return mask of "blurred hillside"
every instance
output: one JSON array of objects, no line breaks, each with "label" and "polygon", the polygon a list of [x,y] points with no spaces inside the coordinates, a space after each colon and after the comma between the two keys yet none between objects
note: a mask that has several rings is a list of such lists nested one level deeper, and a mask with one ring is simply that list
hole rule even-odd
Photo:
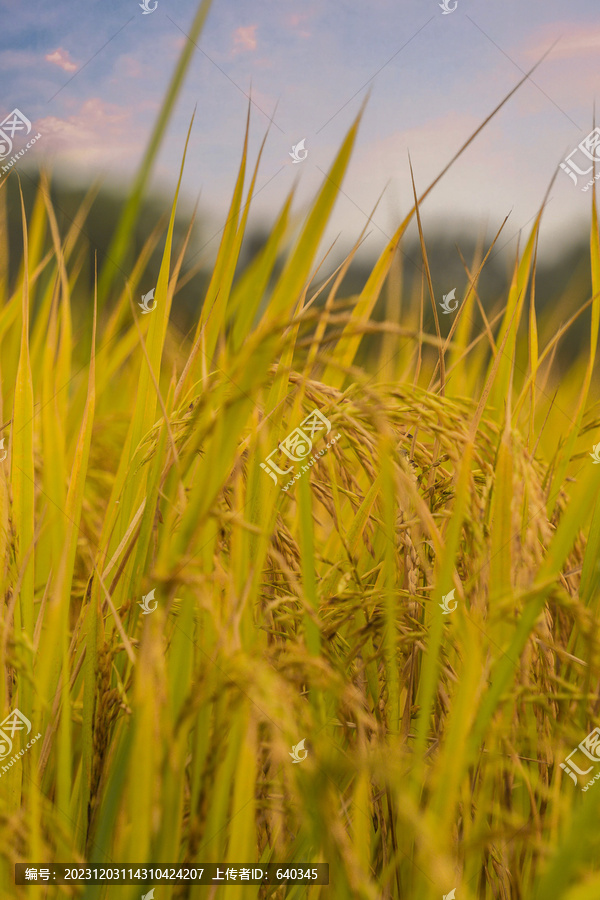
[{"label": "blurred hillside", "polygon": [[[90,205],[82,227],[77,223],[77,252],[82,254],[81,269],[72,288],[75,310],[79,296],[88,298],[94,275],[94,250],[98,255],[98,271],[106,261],[109,243],[125,201],[125,193],[110,185],[92,186],[88,193],[55,180],[49,189],[60,232],[64,237],[77,221],[78,210]],[[592,293],[588,245],[584,235],[566,248],[561,256],[539,258],[535,284],[535,306],[540,318],[540,346],[544,345]],[[434,292],[439,305],[443,295],[456,288],[456,298],[462,303],[469,281],[460,255],[473,276],[493,239],[452,229],[447,221],[442,231],[425,234]],[[207,288],[209,272],[220,241],[222,223],[209,222],[197,214],[191,232],[172,312],[172,321],[186,334],[197,315]],[[154,231],[158,229],[156,244],[149,254],[140,293],[148,291],[156,284],[172,198],[155,194],[145,201],[128,251],[130,266],[122,265],[112,292],[120,291],[132,272],[133,264]],[[394,290],[401,287],[402,301],[396,313],[408,304],[420,304],[422,294],[424,329],[434,332],[435,328],[418,236],[405,239],[394,270]],[[511,277],[516,245],[509,232],[500,236],[478,280],[478,295],[489,320],[499,311]],[[6,229],[9,251],[8,272],[12,291],[22,261],[22,231],[18,180],[13,174],[0,185],[0,229]],[[589,346],[590,309],[583,313],[560,344],[557,353],[557,364],[571,362],[580,350]],[[353,261],[336,295],[339,300],[358,294],[366,283],[374,260]],[[243,243],[236,278],[261,251],[267,242],[267,228],[255,227]],[[194,212],[193,203],[180,199],[174,234],[174,260],[182,249]],[[27,219],[31,220],[35,195],[40,181],[38,172],[20,172]],[[390,304],[390,283],[376,306],[373,318],[379,321],[392,317],[394,304]],[[341,261],[332,254],[320,271],[313,290],[317,290]],[[443,314],[437,306],[442,334],[447,334],[454,316]],[[364,340],[362,360],[372,352],[378,337]],[[479,315],[472,328],[476,336],[484,322]],[[47,251],[53,246],[50,233],[43,236]],[[275,267],[272,281],[277,278],[283,263],[281,259]],[[322,305],[328,293],[326,289],[315,302]]]}]

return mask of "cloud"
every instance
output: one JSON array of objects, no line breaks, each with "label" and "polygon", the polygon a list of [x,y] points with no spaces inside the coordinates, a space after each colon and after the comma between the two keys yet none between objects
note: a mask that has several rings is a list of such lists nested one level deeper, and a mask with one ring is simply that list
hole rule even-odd
[{"label": "cloud", "polygon": [[256,34],[257,25],[244,26],[246,27],[241,26],[236,29],[233,35],[234,43],[234,54],[244,49],[249,50],[255,50],[257,45]]},{"label": "cloud", "polygon": [[136,130],[132,127],[133,109],[105,102],[99,98],[89,98],[82,105],[77,113],[65,117],[49,116],[36,120],[36,127],[44,135],[44,150],[57,158],[57,162],[69,165],[103,167],[112,154],[119,162],[137,157],[139,153],[139,144],[135,137]]},{"label": "cloud", "polygon": [[137,79],[141,79],[143,72],[143,67],[139,60],[132,56],[133,55],[125,54],[119,61],[119,73],[122,73],[125,77]]},{"label": "cloud", "polygon": [[560,37],[556,44],[549,54],[548,61],[577,58],[589,55],[597,55],[600,48],[600,27],[591,23],[587,26],[574,25],[566,22],[562,23],[554,22],[539,29],[526,48],[527,55],[533,61],[538,59],[546,52],[556,39],[556,34],[560,33]]},{"label": "cloud", "polygon": [[52,53],[46,54],[45,59],[47,61],[55,64],[67,72],[73,72],[77,70],[77,65],[72,62],[69,58],[69,53],[61,48],[59,48]]},{"label": "cloud", "polygon": [[[600,79],[597,62],[600,49],[600,25],[584,27],[572,23],[558,22],[539,27],[523,44],[523,66],[538,61],[553,44],[559,34],[559,39],[537,71],[531,78],[545,92],[548,109],[552,113],[552,104],[557,113],[562,113],[583,134],[588,132],[591,125],[594,98],[600,88]],[[528,96],[537,103],[542,94],[530,92],[524,96]]]},{"label": "cloud", "polygon": [[[382,190],[383,196],[369,228],[376,244],[390,236],[413,203],[413,194],[408,157],[410,151],[418,196],[431,183],[481,121],[475,116],[466,112],[449,111],[412,128],[404,128],[382,138],[366,139],[356,147],[344,184],[344,197],[340,197],[337,216],[344,215],[344,239],[357,237]],[[470,215],[477,219],[506,208],[507,184],[512,187],[510,171],[513,164],[513,145],[506,139],[500,145],[492,129],[481,134],[427,199],[423,213],[426,226],[447,216],[450,210],[454,218]],[[322,151],[324,157],[335,152],[335,146],[324,145]],[[518,218],[521,210],[516,210],[514,218]],[[508,168],[508,174],[498,175]],[[333,227],[327,235],[333,235]]]},{"label": "cloud", "polygon": [[311,37],[311,32],[299,27],[311,19],[311,15],[307,12],[291,13],[288,19],[288,25],[301,37]]}]

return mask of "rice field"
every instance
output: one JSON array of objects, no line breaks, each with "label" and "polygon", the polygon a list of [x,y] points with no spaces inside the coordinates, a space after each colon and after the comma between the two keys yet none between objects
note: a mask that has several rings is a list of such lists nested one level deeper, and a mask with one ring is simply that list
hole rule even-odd
[{"label": "rice field", "polygon": [[[88,202],[68,229],[61,229],[43,177],[32,210],[21,201],[22,236],[4,229],[7,189],[0,187],[0,416],[5,457],[0,463],[0,720],[19,710],[32,728],[13,731],[12,765],[0,768],[0,896],[138,899],[151,885],[15,885],[15,863],[98,865],[329,864],[329,885],[155,885],[155,900],[261,898],[360,900],[436,900],[455,891],[456,900],[589,900],[600,895],[599,790],[559,766],[599,723],[600,470],[593,452],[600,439],[597,345],[600,314],[600,248],[595,187],[589,196],[591,297],[546,342],[536,309],[536,264],[542,208],[515,258],[511,287],[491,311],[484,309],[477,290],[498,236],[466,267],[468,286],[452,315],[441,318],[432,283],[419,206],[435,183],[419,194],[357,296],[340,296],[339,287],[361,241],[328,279],[321,278],[320,244],[361,125],[356,116],[299,230],[293,232],[290,194],[259,255],[234,279],[261,158],[248,158],[248,129],[214,268],[191,333],[184,336],[170,321],[189,246],[172,244],[179,186],[167,230],[156,230],[125,279],[119,272],[165,122],[160,122],[103,266],[81,238]],[[417,222],[424,272],[418,297],[402,292],[402,242],[409,224]],[[557,347],[580,318],[589,323],[589,343],[567,369],[556,365]],[[141,309],[145,265],[155,245],[164,249],[154,294]],[[79,273],[96,263],[96,288],[83,309],[71,301]],[[174,103],[192,52],[186,44],[163,108]],[[23,258],[17,278],[8,278],[7,259],[17,246]],[[191,34],[199,35],[207,10],[202,4]],[[372,315],[377,302],[386,304],[383,322]],[[280,253],[284,267],[272,278]]]}]

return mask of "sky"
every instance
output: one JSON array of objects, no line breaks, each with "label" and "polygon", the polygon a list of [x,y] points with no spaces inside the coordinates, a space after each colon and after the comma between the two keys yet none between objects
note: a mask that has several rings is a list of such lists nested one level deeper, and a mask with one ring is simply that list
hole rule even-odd
[{"label": "sky", "polygon": [[[267,128],[269,132],[252,203],[250,222],[269,228],[295,184],[294,209],[300,218],[319,189],[341,143],[368,94],[354,151],[325,239],[348,251],[380,201],[368,229],[365,253],[378,253],[413,204],[409,152],[418,194],[422,193],[473,131],[536,62],[549,53],[527,81],[480,134],[425,201],[421,212],[425,234],[438,228],[450,237],[462,227],[492,235],[509,215],[499,246],[515,248],[519,234],[530,228],[553,179],[541,234],[541,251],[565,247],[590,224],[591,191],[582,191],[590,176],[577,176],[577,185],[559,166],[569,154],[582,171],[593,164],[577,147],[593,129],[595,99],[600,87],[600,8],[596,0],[445,0],[449,13],[435,0],[332,0],[326,2],[214,0],[153,173],[152,186],[173,194],[191,114],[197,109],[182,186],[182,199],[191,206],[200,197],[199,211],[216,226],[210,250],[216,252],[240,162],[249,98],[251,102],[249,158],[252,166]],[[125,184],[139,165],[173,70],[196,11],[196,0],[145,0],[153,12],[145,13],[137,0],[0,1],[2,32],[0,36],[0,120],[18,108],[42,136],[25,153],[85,186],[99,175]],[[15,133],[13,154],[24,147],[29,136]],[[303,140],[302,160],[295,163],[289,153]]]}]

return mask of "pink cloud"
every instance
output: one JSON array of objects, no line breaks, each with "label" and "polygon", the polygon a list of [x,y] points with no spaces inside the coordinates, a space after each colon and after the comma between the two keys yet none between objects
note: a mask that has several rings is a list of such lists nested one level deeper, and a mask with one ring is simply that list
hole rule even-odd
[{"label": "pink cloud", "polygon": [[308,21],[311,17],[309,13],[305,12],[298,13],[292,13],[289,17],[288,21],[291,28],[296,31],[299,36],[303,37],[307,37],[311,36],[311,32],[299,27]]},{"label": "pink cloud", "polygon": [[126,77],[139,79],[142,75],[142,66],[139,60],[130,55],[124,55],[120,61],[123,71]]},{"label": "pink cloud", "polygon": [[560,23],[555,22],[539,30],[535,36],[532,43],[526,48],[527,55],[533,60],[539,59],[556,40],[557,33],[560,37],[550,53],[547,62],[560,59],[580,58],[585,55],[597,54],[600,49],[600,27],[592,25],[586,26],[575,26],[571,23],[566,22]]},{"label": "pink cloud", "polygon": [[[580,112],[575,117],[581,129],[590,130],[594,100],[600,89],[600,76],[597,63],[600,46],[600,29],[598,25],[586,27],[564,22],[555,22],[539,29],[524,43],[522,51],[523,66],[536,62],[552,47],[546,58],[532,76],[532,80],[541,87],[552,101],[571,115],[574,107],[586,111],[588,117],[585,123]],[[530,102],[537,103],[540,95],[529,92]]]},{"label": "pink cloud", "polygon": [[56,157],[59,162],[70,165],[102,167],[111,153],[118,155],[119,160],[135,157],[140,152],[132,127],[133,109],[105,102],[99,98],[90,98],[83,103],[78,112],[63,118],[48,116],[36,121],[36,126],[43,135],[45,151]]},{"label": "pink cloud", "polygon": [[234,53],[239,52],[243,49],[250,50],[255,50],[257,45],[256,34],[257,24],[244,27],[240,27],[236,29],[233,35],[234,41]]},{"label": "pink cloud", "polygon": [[178,51],[182,50],[186,43],[188,39],[181,35],[173,35],[167,39],[167,46],[171,49]]},{"label": "pink cloud", "polygon": [[106,102],[98,98],[88,98],[82,105],[80,113],[80,118],[84,120],[98,121],[104,124],[114,124],[122,122],[129,122],[131,117],[131,110],[122,108],[116,104]]},{"label": "pink cloud", "polygon": [[57,65],[65,71],[69,72],[73,72],[77,70],[77,65],[72,62],[69,57],[69,53],[61,48],[59,48],[52,53],[46,54],[45,59],[47,61]]}]

